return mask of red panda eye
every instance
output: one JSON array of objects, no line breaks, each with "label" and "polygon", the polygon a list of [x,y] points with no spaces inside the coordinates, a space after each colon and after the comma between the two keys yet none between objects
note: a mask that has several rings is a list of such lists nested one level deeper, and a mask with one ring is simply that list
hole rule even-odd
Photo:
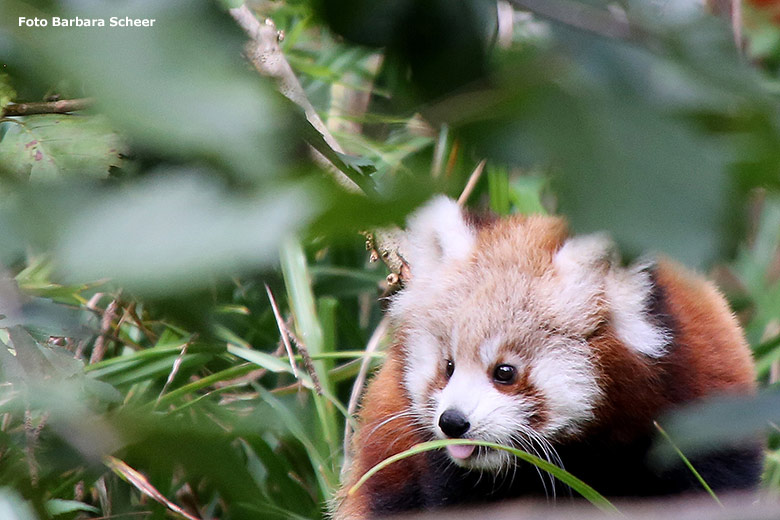
[{"label": "red panda eye", "polygon": [[514,382],[516,378],[516,370],[514,366],[506,364],[502,364],[497,366],[494,370],[493,377],[494,381],[501,384],[510,384]]},{"label": "red panda eye", "polygon": [[451,360],[446,360],[445,370],[445,374],[447,378],[451,377],[454,371],[455,365],[454,367],[454,362]]}]

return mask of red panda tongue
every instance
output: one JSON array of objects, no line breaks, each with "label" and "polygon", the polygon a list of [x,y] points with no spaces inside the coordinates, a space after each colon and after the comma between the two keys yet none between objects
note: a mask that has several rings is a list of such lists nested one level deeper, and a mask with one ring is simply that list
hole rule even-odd
[{"label": "red panda tongue", "polygon": [[458,459],[465,459],[469,457],[473,452],[476,446],[472,445],[447,445],[446,448],[448,452],[453,458]]}]

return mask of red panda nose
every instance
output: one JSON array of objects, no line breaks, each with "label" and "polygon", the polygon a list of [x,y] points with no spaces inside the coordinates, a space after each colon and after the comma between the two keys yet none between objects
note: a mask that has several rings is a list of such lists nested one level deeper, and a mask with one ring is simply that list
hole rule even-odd
[{"label": "red panda nose", "polygon": [[444,433],[446,435],[451,438],[458,438],[463,436],[470,428],[470,424],[464,414],[457,410],[451,408],[442,413],[439,419],[439,426]]}]

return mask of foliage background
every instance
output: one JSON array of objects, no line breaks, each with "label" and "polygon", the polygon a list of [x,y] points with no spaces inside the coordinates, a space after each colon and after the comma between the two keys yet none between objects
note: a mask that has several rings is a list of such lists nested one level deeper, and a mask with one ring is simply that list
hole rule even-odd
[{"label": "foliage background", "polygon": [[[763,392],[755,401],[720,403],[669,420],[668,431],[686,453],[705,443],[769,432],[764,494],[780,493],[778,362],[780,358],[780,176],[780,33],[775,2],[758,1],[744,6],[744,50],[734,44],[733,25],[688,1],[515,0],[514,5],[476,0],[293,0],[252,3],[261,17],[270,17],[285,35],[280,45],[310,101],[344,150],[336,166],[376,192],[367,197],[345,191],[311,157],[307,143],[324,150],[299,108],[279,94],[272,80],[258,76],[241,54],[246,38],[222,4],[207,0],[51,1],[4,0],[0,7],[0,350],[0,508],[3,518],[161,518],[170,514],[202,518],[319,518],[338,485],[346,409],[362,361],[376,365],[382,353],[364,354],[367,343],[378,340],[386,269],[369,263],[360,230],[402,222],[405,215],[436,191],[458,196],[480,161],[488,161],[468,204],[500,213],[565,213],[576,232],[607,230],[619,240],[627,260],[646,251],[666,253],[712,275],[726,292],[754,349]],[[19,27],[17,17],[156,18],[153,29]],[[91,108],[67,114],[11,116],[12,103],[86,98]],[[296,349],[296,370],[288,363],[266,287],[275,297]]]}]

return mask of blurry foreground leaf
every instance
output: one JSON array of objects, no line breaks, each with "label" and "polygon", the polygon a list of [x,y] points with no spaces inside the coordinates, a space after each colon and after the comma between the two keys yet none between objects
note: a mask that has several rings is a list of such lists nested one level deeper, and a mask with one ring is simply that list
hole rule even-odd
[{"label": "blurry foreground leaf", "polygon": [[68,513],[79,512],[79,511],[88,512],[99,514],[100,510],[88,504],[79,501],[58,499],[51,499],[45,503],[47,513],[55,516]]},{"label": "blurry foreground leaf", "polygon": [[162,295],[180,290],[191,290],[206,287],[216,279],[267,265],[276,260],[277,248],[283,236],[304,224],[317,209],[318,204],[309,193],[300,187],[269,189],[260,197],[232,196],[201,176],[179,174],[152,179],[127,190],[106,192],[96,196],[90,204],[81,208],[63,225],[58,235],[55,256],[61,269],[70,280],[85,281],[109,277],[119,284],[147,295]]},{"label": "blurry foreground leaf", "polygon": [[[138,0],[122,3],[121,9],[112,3],[88,0],[61,4],[59,16],[82,19],[124,17],[156,20],[151,27],[75,27],[32,30],[9,23],[9,30],[23,46],[28,66],[54,81],[71,76],[96,100],[99,110],[134,141],[162,154],[217,160],[250,180],[276,172],[280,153],[285,147],[284,116],[269,85],[247,68],[241,57],[245,37],[228,14],[213,2],[205,0]],[[18,16],[31,16],[26,3],[16,0],[5,0],[0,8],[0,26],[6,20],[15,22]]]},{"label": "blurry foreground leaf", "polygon": [[[721,396],[684,407],[660,421],[679,449],[692,458],[698,454],[720,447],[732,448],[756,441],[767,431],[770,422],[776,423],[780,422],[780,391],[776,389],[762,391],[756,396]],[[653,454],[660,462],[672,460],[676,457],[674,449],[664,442],[660,442],[655,446]]]},{"label": "blurry foreground leaf", "polygon": [[120,165],[120,153],[123,147],[118,135],[110,128],[103,117],[50,114],[16,118],[11,122],[3,123],[9,127],[0,141],[0,163],[3,169],[15,175],[19,178],[34,181],[54,180],[79,175],[107,177],[110,167]]},{"label": "blurry foreground leaf", "polygon": [[17,493],[5,488],[0,488],[0,517],[4,520],[37,520],[37,516],[33,512],[31,508],[22,499]]}]

